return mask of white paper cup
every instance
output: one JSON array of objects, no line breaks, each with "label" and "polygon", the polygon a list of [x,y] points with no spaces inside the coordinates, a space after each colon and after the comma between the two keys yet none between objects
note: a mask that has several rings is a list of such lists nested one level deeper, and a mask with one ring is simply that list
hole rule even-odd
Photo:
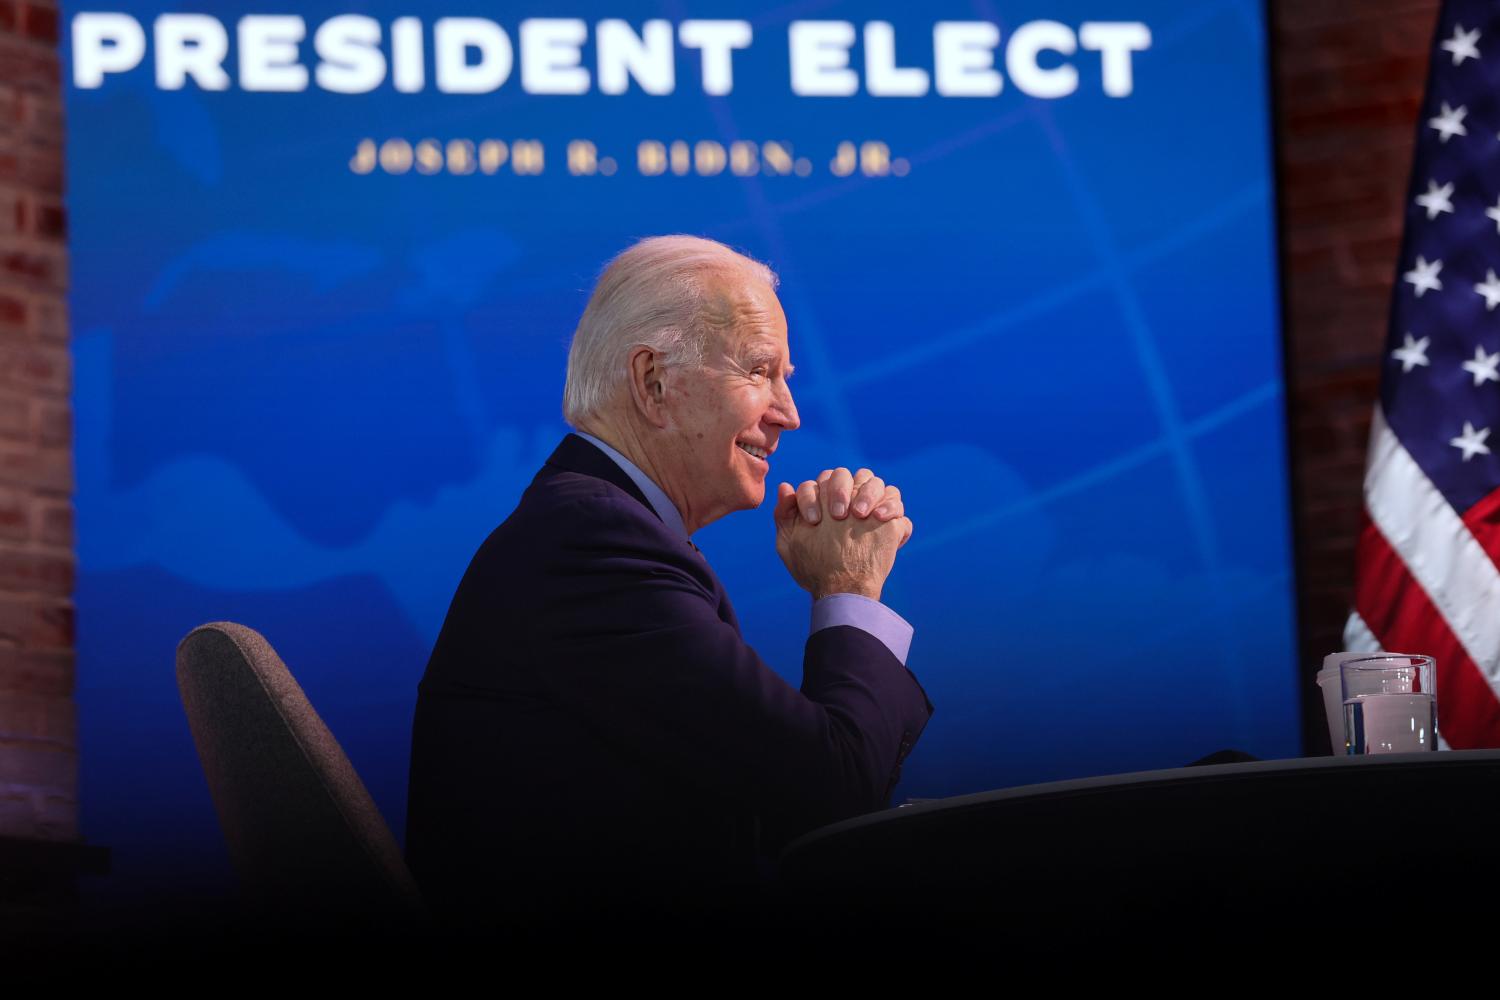
[{"label": "white paper cup", "polygon": [[1340,663],[1346,659],[1373,654],[1343,651],[1325,655],[1322,668],[1317,675],[1317,682],[1322,692],[1332,751],[1335,756],[1346,753],[1347,744],[1345,730]]}]

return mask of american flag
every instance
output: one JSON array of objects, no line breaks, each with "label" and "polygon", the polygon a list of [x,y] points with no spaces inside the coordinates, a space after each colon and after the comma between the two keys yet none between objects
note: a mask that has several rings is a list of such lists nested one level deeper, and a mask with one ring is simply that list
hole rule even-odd
[{"label": "american flag", "polygon": [[1438,22],[1412,174],[1403,241],[1364,483],[1365,515],[1357,550],[1355,607],[1345,631],[1346,648],[1432,654],[1437,660],[1440,744],[1458,748],[1500,747],[1500,411],[1500,144],[1500,3],[1446,2]]}]

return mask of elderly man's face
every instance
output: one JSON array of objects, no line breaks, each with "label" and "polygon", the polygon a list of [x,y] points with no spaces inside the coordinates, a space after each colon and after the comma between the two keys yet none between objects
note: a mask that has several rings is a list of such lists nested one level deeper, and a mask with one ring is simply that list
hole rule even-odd
[{"label": "elderly man's face", "polygon": [[753,508],[763,502],[770,458],[782,431],[795,429],[800,423],[787,381],[793,367],[790,363],[785,315],[772,289],[751,276],[728,274],[711,281],[704,315],[713,330],[705,345],[703,368],[682,368],[670,382],[669,405],[675,434],[672,441],[690,530],[737,510]]}]

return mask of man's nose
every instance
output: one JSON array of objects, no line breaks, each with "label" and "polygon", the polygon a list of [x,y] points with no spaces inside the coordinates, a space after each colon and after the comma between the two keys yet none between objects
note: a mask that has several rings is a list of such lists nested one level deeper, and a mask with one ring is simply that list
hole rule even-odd
[{"label": "man's nose", "polygon": [[800,426],[800,419],[789,385],[783,380],[780,384],[780,390],[777,396],[773,401],[772,422],[780,425],[786,430],[794,430]]}]

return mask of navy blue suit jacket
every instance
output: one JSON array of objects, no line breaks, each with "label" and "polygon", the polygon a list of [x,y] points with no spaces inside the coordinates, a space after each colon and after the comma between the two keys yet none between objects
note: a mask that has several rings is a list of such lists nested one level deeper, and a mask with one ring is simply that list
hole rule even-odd
[{"label": "navy blue suit jacket", "polygon": [[434,909],[465,914],[584,908],[615,893],[673,903],[753,886],[788,839],[822,825],[886,806],[905,759],[933,710],[913,674],[875,637],[849,625],[822,629],[807,640],[800,692],[771,670],[743,639],[725,590],[700,552],[665,526],[624,471],[594,445],[569,434],[545,464],[510,515],[482,544],[461,581],[421,682],[414,724],[407,829],[407,861]]}]

